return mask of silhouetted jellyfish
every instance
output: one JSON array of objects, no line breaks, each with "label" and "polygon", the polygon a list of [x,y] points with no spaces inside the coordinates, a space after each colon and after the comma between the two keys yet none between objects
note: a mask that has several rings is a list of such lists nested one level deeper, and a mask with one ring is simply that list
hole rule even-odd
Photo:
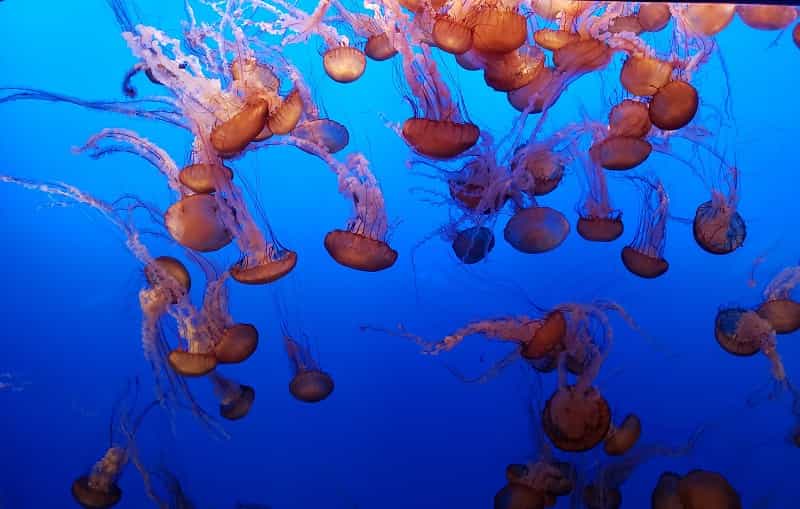
[{"label": "silhouetted jellyfish", "polygon": [[638,276],[649,279],[661,276],[668,270],[669,264],[663,256],[664,249],[666,244],[666,223],[668,215],[669,199],[663,186],[660,181],[651,182],[640,178],[644,186],[644,202],[640,216],[638,228],[632,243],[624,247],[621,253],[622,262],[630,272]]},{"label": "silhouetted jellyfish", "polygon": [[445,13],[436,14],[431,33],[432,38],[438,48],[454,55],[460,55],[472,49],[473,45],[473,28],[470,23],[470,19],[472,14],[466,2],[452,2]]},{"label": "silhouetted jellyfish", "polygon": [[532,82],[545,67],[543,52],[535,46],[526,45],[509,53],[486,58],[484,64],[484,79],[487,85],[498,91],[508,92],[522,88]]},{"label": "silhouetted jellyfish", "polygon": [[494,248],[495,242],[494,234],[490,229],[483,226],[474,226],[458,232],[451,245],[454,252],[457,258],[466,264],[473,264],[484,259],[489,252]]},{"label": "silhouetted jellyfish", "polygon": [[544,494],[520,483],[509,483],[495,494],[493,507],[496,509],[544,509]]},{"label": "silhouetted jellyfish", "polygon": [[659,477],[657,484],[651,495],[651,509],[683,509],[678,491],[678,485],[681,478],[678,474],[671,472],[663,472]]},{"label": "silhouetted jellyfish", "polygon": [[798,16],[797,10],[794,6],[786,5],[736,5],[736,11],[744,23],[750,27],[761,30],[780,30],[789,26]]},{"label": "silhouetted jellyfish", "polygon": [[639,417],[634,414],[628,414],[619,426],[612,424],[608,435],[605,439],[603,448],[606,453],[611,456],[619,456],[625,454],[637,443],[641,433],[641,423]]},{"label": "silhouetted jellyfish", "polygon": [[688,82],[680,80],[674,80],[659,89],[653,96],[649,106],[649,114],[651,122],[657,127],[667,131],[676,130],[688,125],[694,117],[698,109],[699,101],[697,90]]},{"label": "silhouetted jellyfish", "polygon": [[728,254],[742,246],[746,236],[746,224],[737,210],[739,196],[738,189],[738,169],[734,167],[727,168],[725,181],[728,187],[727,194],[719,189],[712,189],[712,199],[698,206],[693,223],[693,233],[695,240],[700,247],[711,254]]},{"label": "silhouetted jellyfish", "polygon": [[586,190],[577,208],[579,217],[576,228],[579,235],[586,240],[598,242],[610,242],[620,237],[623,232],[622,212],[614,208],[611,203],[605,175],[601,167],[590,158],[582,157],[587,184]]},{"label": "silhouetted jellyfish", "polygon": [[656,3],[641,3],[637,13],[638,21],[643,31],[648,32],[657,32],[665,28],[671,19],[670,6],[666,4]]},{"label": "silhouetted jellyfish", "polygon": [[[523,509],[530,507],[554,507],[557,497],[567,495],[572,491],[574,484],[572,479],[574,472],[571,472],[571,465],[551,460],[548,454],[544,454],[542,458],[537,461],[531,461],[526,464],[509,464],[506,469],[507,486],[500,490],[495,497],[495,507],[519,507]],[[504,504],[498,505],[498,501],[506,502]],[[514,505],[515,501],[519,505]]]},{"label": "silhouetted jellyfish", "polygon": [[504,238],[511,246],[521,252],[531,254],[541,253],[553,250],[563,243],[570,231],[570,224],[562,213],[552,208],[534,205],[530,207],[518,209],[507,223],[504,229]]},{"label": "silhouetted jellyfish", "polygon": [[790,334],[800,329],[800,303],[791,298],[791,294],[800,281],[800,266],[790,266],[778,273],[766,286],[763,293],[763,301],[756,310],[759,315],[770,323],[777,334]]},{"label": "silhouetted jellyfish", "polygon": [[243,418],[249,413],[255,398],[255,390],[250,386],[238,383],[221,375],[217,372],[209,373],[209,380],[213,383],[214,392],[220,402],[219,407],[219,412],[220,416],[228,420],[238,420]]},{"label": "silhouetted jellyfish", "polygon": [[561,450],[569,452],[581,452],[591,449],[600,443],[608,432],[611,421],[610,407],[605,399],[596,388],[576,385],[562,386],[555,392],[547,402],[542,413],[542,425],[545,432],[555,447]]},{"label": "silhouetted jellyfish", "polygon": [[723,475],[716,472],[703,470],[692,470],[678,482],[677,490],[683,509],[742,509],[742,504],[739,495]]}]

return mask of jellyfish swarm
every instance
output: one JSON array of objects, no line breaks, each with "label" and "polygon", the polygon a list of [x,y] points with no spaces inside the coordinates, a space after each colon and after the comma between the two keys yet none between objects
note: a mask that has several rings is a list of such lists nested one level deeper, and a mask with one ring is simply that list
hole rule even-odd
[{"label": "jellyfish swarm", "polygon": [[284,334],[284,345],[289,359],[292,376],[289,385],[289,391],[292,396],[299,401],[309,403],[319,402],[327,398],[332,392],[334,388],[334,381],[329,374],[321,370],[312,356],[308,346],[300,344],[288,335]]},{"label": "jellyfish swarm", "polygon": [[213,386],[214,392],[219,400],[219,412],[220,416],[228,420],[238,420],[247,416],[251,408],[255,398],[255,391],[251,386],[240,384],[228,378],[224,377],[216,371],[208,375]]},{"label": "jellyfish swarm", "polygon": [[339,0],[331,0],[331,5],[335,7],[341,16],[358,37],[365,39],[364,46],[364,54],[371,59],[377,61],[387,60],[398,54],[393,43],[394,31],[391,19],[385,15],[378,4],[364,6],[372,12],[372,16],[353,12],[344,7]]},{"label": "jellyfish swarm", "polygon": [[653,182],[643,179],[636,179],[642,184],[644,199],[639,221],[638,228],[632,243],[624,247],[621,253],[622,262],[630,272],[640,277],[649,279],[661,276],[668,270],[669,265],[663,256],[666,243],[666,223],[668,216],[669,198],[661,182],[657,179]]},{"label": "jellyfish swarm", "polygon": [[727,195],[720,190],[712,190],[712,199],[698,206],[693,223],[693,233],[695,240],[700,247],[711,254],[728,254],[742,246],[746,236],[746,228],[744,220],[737,211],[738,199],[738,170],[732,167],[728,169],[726,181],[728,185],[728,191]]},{"label": "jellyfish swarm", "polygon": [[677,474],[670,472],[662,473],[652,493],[651,499],[652,509],[741,509],[742,505],[740,496],[723,475],[716,472],[703,470],[692,470],[682,477]]},{"label": "jellyfish swarm", "polygon": [[791,294],[800,281],[800,266],[790,266],[780,271],[766,286],[763,293],[763,301],[756,310],[759,315],[770,323],[777,334],[790,334],[800,329],[800,303],[791,298]]}]

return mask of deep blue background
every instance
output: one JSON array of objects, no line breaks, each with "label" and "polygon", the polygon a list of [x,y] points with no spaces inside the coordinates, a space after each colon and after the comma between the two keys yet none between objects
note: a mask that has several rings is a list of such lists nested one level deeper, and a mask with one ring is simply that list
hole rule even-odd
[{"label": "deep blue background", "polygon": [[[486,508],[503,482],[506,463],[525,460],[533,453],[527,409],[530,375],[516,365],[486,385],[465,385],[452,376],[441,360],[476,374],[510,347],[472,338],[459,351],[440,359],[421,357],[414,346],[396,337],[358,331],[359,324],[404,325],[410,330],[435,339],[477,318],[533,312],[519,288],[541,307],[602,297],[623,304],[648,334],[678,356],[666,357],[616,319],[615,345],[598,383],[619,418],[631,410],[643,418],[643,441],[680,444],[702,422],[711,426],[691,457],[653,460],[637,470],[624,486],[625,507],[646,507],[659,472],[700,467],[722,471],[743,495],[746,507],[792,508],[800,454],[783,442],[791,423],[787,401],[741,411],[746,397],[769,380],[769,365],[761,355],[742,360],[723,353],[711,335],[715,309],[727,303],[755,304],[768,277],[800,257],[797,148],[800,51],[786,34],[771,48],[776,34],[753,31],[737,20],[717,38],[725,59],[738,136],[726,135],[724,148],[736,156],[742,177],[741,213],[750,227],[745,247],[726,257],[714,257],[695,247],[689,226],[670,222],[666,254],[671,270],[657,281],[644,281],[624,271],[618,251],[634,235],[639,200],[631,185],[617,178],[610,181],[613,202],[625,211],[627,233],[611,245],[588,244],[573,233],[555,252],[534,256],[514,252],[501,238],[487,262],[466,269],[456,263],[447,245],[437,239],[419,249],[417,272],[421,301],[415,299],[410,260],[411,246],[447,219],[447,209],[424,202],[411,188],[444,189],[442,184],[411,175],[404,164],[410,153],[378,115],[400,122],[410,114],[394,85],[392,63],[369,62],[364,78],[345,86],[324,78],[315,44],[291,49],[330,116],[349,126],[352,150],[364,151],[383,187],[399,262],[391,270],[371,275],[335,265],[321,246],[326,231],[343,226],[350,207],[337,193],[334,175],[316,159],[292,149],[270,148],[235,163],[236,170],[253,181],[280,240],[301,255],[296,271],[276,288],[230,286],[234,319],[257,324],[263,341],[251,361],[222,372],[257,388],[257,400],[248,419],[226,426],[234,438],[215,441],[189,417],[179,419],[175,438],[161,416],[148,421],[140,438],[146,461],[157,466],[161,450],[200,508],[229,508],[238,499],[271,504],[275,508],[345,507],[380,508]],[[72,507],[68,484],[105,452],[107,419],[114,399],[128,376],[138,374],[149,384],[150,372],[141,355],[137,293],[143,282],[138,263],[125,249],[118,231],[84,207],[49,207],[46,196],[6,185],[0,188],[0,338],[0,372],[11,371],[30,383],[23,392],[0,392],[0,507],[14,509]],[[185,162],[189,138],[175,129],[65,105],[27,102],[0,106],[0,173],[68,182],[107,200],[131,192],[164,209],[171,197],[160,175],[143,162],[125,155],[94,161],[69,151],[103,127],[131,127],[168,150],[179,163]],[[120,78],[133,62],[105,1],[37,2],[8,0],[0,6],[0,84],[36,87],[92,99],[120,98]],[[311,337],[323,366],[337,381],[333,397],[318,405],[300,405],[287,392],[289,374],[272,299],[277,290],[287,299],[297,326]],[[557,104],[547,124],[551,129],[579,119],[579,105],[601,120],[618,91],[619,58],[607,73],[579,80]],[[475,123],[499,135],[509,129],[515,114],[503,95],[486,89],[479,73],[461,72],[447,56]],[[689,217],[710,192],[688,169],[656,154],[638,172],[653,171],[666,182],[675,216]],[[176,34],[182,18],[182,1],[139,1],[142,20]],[[724,103],[725,79],[715,58],[697,77],[705,115]],[[573,169],[559,189],[541,202],[564,211],[574,226],[579,177]],[[136,472],[130,467],[120,482],[126,495],[119,508],[142,508],[147,504]],[[779,348],[791,377],[800,375],[798,335],[780,338]],[[767,251],[757,290],[746,286],[752,261]],[[204,381],[191,384],[207,408],[217,405]],[[238,254],[230,247],[214,258],[230,264]],[[195,300],[202,290],[202,275],[193,267]],[[156,92],[143,78],[138,80],[141,93]],[[180,253],[156,242],[151,251]],[[590,453],[581,462],[603,460],[601,453]],[[545,395],[555,382],[544,379]]]}]

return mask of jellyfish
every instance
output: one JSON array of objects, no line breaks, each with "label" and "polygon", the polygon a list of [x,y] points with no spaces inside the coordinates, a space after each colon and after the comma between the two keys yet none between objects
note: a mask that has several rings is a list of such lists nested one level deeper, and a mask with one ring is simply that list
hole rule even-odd
[{"label": "jellyfish", "polygon": [[445,12],[436,14],[431,31],[431,35],[434,43],[441,50],[454,55],[462,55],[473,48],[473,28],[472,24],[473,14],[469,2],[457,0],[450,3]]},{"label": "jellyfish", "polygon": [[734,166],[727,169],[725,181],[728,188],[726,195],[722,190],[712,189],[712,199],[698,206],[693,223],[693,233],[695,240],[700,247],[711,254],[728,254],[742,246],[746,236],[746,228],[744,220],[737,211],[739,194],[738,189],[738,170]]},{"label": "jellyfish", "polygon": [[800,23],[798,23],[794,28],[792,31],[793,40],[795,44],[799,49],[800,47]]},{"label": "jellyfish", "polygon": [[223,376],[217,372],[213,372],[208,375],[214,389],[215,394],[219,400],[219,413],[221,417],[232,421],[241,419],[248,415],[255,398],[255,392],[253,387],[244,384],[240,384],[230,379]]},{"label": "jellyfish", "polygon": [[557,210],[547,207],[534,205],[530,207],[518,209],[507,223],[504,229],[504,238],[511,246],[521,252],[531,254],[543,253],[554,249],[563,243],[570,231],[569,223],[563,214]]},{"label": "jellyfish", "polygon": [[497,91],[510,92],[524,87],[534,81],[541,72],[545,72],[545,62],[544,54],[535,46],[526,46],[512,52],[485,59],[483,67],[484,71],[484,79],[487,85]]},{"label": "jellyfish", "polygon": [[605,399],[595,387],[584,388],[575,385],[561,387],[555,391],[544,407],[542,414],[542,425],[545,432],[555,447],[561,450],[571,452],[582,452],[591,449],[600,443],[609,431],[611,420],[610,407]]},{"label": "jellyfish", "polygon": [[696,89],[688,81],[674,80],[659,88],[653,96],[649,106],[649,114],[651,122],[657,127],[666,131],[671,131],[679,129],[689,124],[697,112],[699,104],[699,97]]},{"label": "jellyfish", "polygon": [[790,334],[800,329],[800,303],[791,298],[791,293],[800,281],[800,266],[790,266],[779,272],[766,286],[763,293],[763,301],[756,310],[759,315],[770,323],[777,334]]},{"label": "jellyfish", "polygon": [[671,18],[670,6],[666,4],[652,3],[641,3],[637,13],[637,19],[643,31],[648,32],[657,32],[665,28]]},{"label": "jellyfish", "polygon": [[380,61],[388,60],[397,54],[394,43],[395,32],[388,18],[378,5],[370,4],[364,6],[372,12],[372,16],[353,12],[345,8],[339,0],[331,0],[331,4],[335,7],[352,30],[360,37],[366,40],[364,44],[364,54],[373,60]]},{"label": "jellyfish", "polygon": [[780,30],[785,28],[795,21],[798,15],[797,10],[794,6],[786,5],[736,5],[736,12],[744,23],[750,27],[760,30]]},{"label": "jellyfish", "polygon": [[619,426],[612,425],[608,435],[604,441],[604,451],[611,456],[619,456],[628,452],[637,442],[641,434],[641,422],[638,416],[634,414],[628,414]]},{"label": "jellyfish", "polygon": [[701,35],[706,37],[716,35],[730,24],[736,11],[736,4],[698,3],[696,4],[689,4],[682,9],[676,8],[671,9],[678,21],[681,29]]},{"label": "jellyfish", "polygon": [[777,351],[776,333],[769,321],[761,317],[756,312],[740,308],[723,308],[718,311],[715,320],[715,337],[720,346],[727,352],[739,356],[749,356],[754,355],[760,351],[766,356],[771,366],[772,377],[779,386],[788,386],[789,382],[781,359]]},{"label": "jellyfish", "polygon": [[663,474],[659,481],[659,503],[668,498],[675,500],[676,491],[681,509],[741,509],[742,505],[740,496],[723,475],[713,471],[701,470],[692,470],[682,477],[675,484],[674,474],[669,474],[665,479]]},{"label": "jellyfish", "polygon": [[666,240],[666,224],[668,213],[669,199],[661,182],[657,180],[653,182],[643,179],[638,180],[644,185],[644,201],[639,221],[638,229],[631,244],[624,247],[621,253],[623,263],[630,272],[638,276],[649,279],[661,276],[668,270],[669,265],[663,256]]},{"label": "jellyfish", "polygon": [[473,34],[473,46],[478,52],[493,54],[504,54],[514,51],[525,43],[527,36],[527,19],[520,13],[516,2],[509,1],[505,2],[494,2],[480,3],[471,9],[470,18]]},{"label": "jellyfish", "polygon": [[579,217],[576,228],[579,235],[588,241],[601,242],[610,242],[620,237],[623,232],[622,211],[613,208],[608,191],[606,177],[601,167],[590,158],[583,157],[583,163],[587,184],[586,190],[577,210]]},{"label": "jellyfish", "polygon": [[680,498],[678,494],[678,485],[682,477],[674,472],[663,472],[659,477],[657,484],[651,495],[651,503],[652,509],[683,509]]},{"label": "jellyfish", "polygon": [[520,145],[515,149],[511,164],[511,171],[518,188],[532,196],[543,196],[552,192],[559,184],[563,177],[566,164],[566,157],[552,148],[548,143],[530,143],[525,145]]}]

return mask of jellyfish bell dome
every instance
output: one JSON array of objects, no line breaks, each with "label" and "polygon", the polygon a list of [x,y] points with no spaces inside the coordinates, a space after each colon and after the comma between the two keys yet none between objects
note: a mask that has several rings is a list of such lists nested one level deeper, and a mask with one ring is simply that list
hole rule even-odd
[{"label": "jellyfish bell dome", "polygon": [[[338,152],[345,148],[349,142],[349,133],[345,126],[337,122],[329,119],[321,118],[303,122],[296,126],[292,132],[293,135],[325,148],[329,153],[333,154]],[[298,147],[304,150],[306,150],[302,147]]]},{"label": "jellyfish bell dome", "polygon": [[703,250],[712,254],[728,254],[741,247],[746,237],[746,225],[744,220],[738,212],[734,212],[733,215],[724,214],[716,209],[710,200],[698,206],[693,223],[693,235],[696,242]]},{"label": "jellyfish bell dome", "polygon": [[578,220],[576,229],[579,235],[586,240],[596,242],[610,242],[615,240],[621,236],[624,230],[624,226],[621,217],[595,217],[589,216],[585,217],[581,216]]},{"label": "jellyfish bell dome", "polygon": [[326,373],[319,370],[301,370],[291,380],[289,386],[289,390],[293,397],[300,401],[310,403],[320,402],[328,397],[334,389],[334,382],[331,376]]},{"label": "jellyfish bell dome", "polygon": [[592,387],[582,390],[573,385],[559,388],[547,402],[542,413],[542,423],[544,431],[555,447],[566,452],[583,452],[591,449],[600,443],[607,435],[611,422],[611,416],[609,404],[596,388]]},{"label": "jellyfish bell dome", "polygon": [[523,357],[530,360],[537,360],[550,357],[556,358],[554,354],[563,349],[563,340],[566,335],[567,329],[567,324],[563,312],[556,310],[549,313],[535,332],[532,338],[523,344],[520,352]]},{"label": "jellyfish bell dome", "polygon": [[202,194],[209,194],[215,192],[216,188],[215,182],[222,179],[233,180],[233,173],[231,169],[221,164],[197,163],[186,166],[179,172],[179,179],[181,183],[195,193]]},{"label": "jellyfish bell dome", "polygon": [[643,102],[626,99],[612,107],[609,116],[609,131],[610,137],[624,137],[641,138],[646,136],[651,130],[652,124],[649,118],[649,111],[648,104]]},{"label": "jellyfish bell dome", "polygon": [[660,3],[642,3],[638,9],[637,18],[643,31],[648,32],[658,32],[667,26],[671,18],[671,13],[668,5]]},{"label": "jellyfish bell dome", "polygon": [[536,206],[518,210],[509,220],[504,229],[504,238],[510,245],[519,251],[531,254],[541,253],[553,250],[563,243],[569,233],[570,227],[569,223],[562,213],[552,208]]},{"label": "jellyfish bell dome", "polygon": [[227,403],[220,404],[219,410],[220,416],[228,420],[238,420],[243,418],[249,413],[255,398],[255,391],[251,386],[240,384],[240,393],[238,397]]},{"label": "jellyfish bell dome", "polygon": [[623,171],[633,169],[647,159],[652,151],[652,147],[650,143],[639,138],[623,136],[612,136],[592,145],[589,150],[590,157],[598,164],[607,170]]},{"label": "jellyfish bell dome", "polygon": [[756,313],[762,318],[768,321],[777,334],[790,334],[800,329],[800,303],[794,301],[789,299],[772,299],[763,303],[756,309]]},{"label": "jellyfish bell dome", "polygon": [[752,28],[760,30],[780,30],[789,26],[798,16],[797,10],[794,6],[786,5],[736,5],[736,12],[745,24]]},{"label": "jellyfish bell dome", "polygon": [[629,32],[638,35],[644,30],[639,19],[636,15],[617,16],[609,22],[607,32],[616,34],[625,32]]},{"label": "jellyfish bell dome", "polygon": [[349,83],[355,81],[363,75],[366,65],[366,58],[364,53],[360,50],[356,48],[348,46],[339,46],[328,50],[323,55],[323,66],[327,75],[332,79],[340,83]]},{"label": "jellyfish bell dome", "polygon": [[443,51],[456,55],[462,54],[468,51],[472,48],[472,28],[469,26],[447,15],[437,15],[432,27],[432,37],[437,47]]},{"label": "jellyfish bell dome", "polygon": [[580,35],[570,31],[543,28],[534,32],[534,41],[538,46],[551,51],[555,51],[560,49],[572,42],[580,40]]},{"label": "jellyfish bell dome", "polygon": [[624,88],[633,95],[646,97],[654,95],[657,91],[669,82],[672,74],[673,68],[670,63],[654,57],[640,56],[631,56],[624,62],[620,75],[620,81]]},{"label": "jellyfish bell dome", "polygon": [[203,376],[213,371],[217,365],[217,360],[214,353],[195,353],[177,349],[171,351],[168,356],[168,363],[173,370],[180,375],[186,377],[198,377]]},{"label": "jellyfish bell dome", "polygon": [[678,487],[681,477],[677,474],[670,472],[663,472],[659,478],[656,486],[651,495],[651,509],[683,509],[678,492]]},{"label": "jellyfish bell dome", "polygon": [[629,414],[624,419],[620,426],[613,428],[609,435],[605,440],[603,446],[605,453],[611,456],[619,456],[624,454],[630,450],[637,442],[641,434],[641,420],[634,414]]},{"label": "jellyfish bell dome", "polygon": [[410,118],[404,122],[402,129],[402,135],[405,140],[414,150],[422,155],[435,159],[449,159],[459,155],[475,145],[480,135],[480,131],[475,124],[423,118]]},{"label": "jellyfish bell dome", "polygon": [[528,175],[532,181],[532,185],[528,185],[525,191],[535,196],[542,196],[550,193],[558,186],[562,179],[564,174],[564,166],[556,155],[551,150],[525,150],[525,145],[520,145],[515,151],[512,161],[513,173],[517,173],[520,169]]},{"label": "jellyfish bell dome", "polygon": [[678,493],[683,509],[742,509],[742,504],[739,494],[722,475],[716,472],[701,470],[692,470],[678,482]]},{"label": "jellyfish bell dome", "polygon": [[605,68],[611,60],[612,52],[604,42],[590,38],[576,40],[553,52],[553,62],[557,70],[572,75],[577,75],[599,70]]},{"label": "jellyfish bell dome", "polygon": [[225,329],[219,341],[214,348],[214,353],[218,363],[224,364],[233,363],[241,363],[252,355],[257,348],[259,335],[257,330],[252,324],[237,324]]},{"label": "jellyfish bell dome", "polygon": [[229,273],[234,280],[243,284],[256,285],[267,284],[275,281],[285,276],[293,270],[297,262],[297,253],[288,249],[283,249],[278,254],[277,258],[254,256],[246,255],[229,269]]},{"label": "jellyfish bell dome", "polygon": [[255,141],[262,141],[268,138],[274,134],[281,135],[290,133],[297,125],[302,115],[304,106],[298,89],[293,89],[282,101],[282,102],[271,110],[268,115],[265,126],[255,139]]},{"label": "jellyfish bell dome", "polygon": [[736,11],[736,4],[697,3],[693,3],[687,6],[686,11],[683,17],[688,27],[695,32],[707,36],[713,36],[720,32],[730,24]]},{"label": "jellyfish bell dome", "polygon": [[[184,264],[175,258],[168,256],[161,256],[156,258],[149,264],[144,269],[145,276],[149,284],[153,287],[166,288],[176,293],[173,297],[173,303],[175,303],[184,295],[188,293],[191,288],[191,278],[189,273]],[[173,279],[174,283],[164,280],[163,275],[167,275]]]},{"label": "jellyfish bell dome", "polygon": [[582,495],[583,501],[587,509],[619,509],[622,504],[622,496],[619,488],[600,485],[596,483],[591,483],[584,487]]},{"label": "jellyfish bell dome", "polygon": [[659,89],[653,96],[649,106],[649,114],[651,122],[657,127],[666,131],[677,130],[689,124],[697,112],[699,104],[699,97],[696,89],[686,81],[674,80]]},{"label": "jellyfish bell dome", "polygon": [[245,149],[250,142],[254,141],[265,126],[269,105],[268,101],[256,98],[245,103],[240,110],[229,119],[219,124],[213,128],[210,137],[211,146],[223,157],[232,157],[237,155]]},{"label": "jellyfish bell dome", "polygon": [[457,258],[466,264],[473,264],[478,262],[485,258],[495,245],[495,240],[493,232],[488,228],[481,226],[475,226],[459,231],[452,243],[452,248]]},{"label": "jellyfish bell dome", "polygon": [[483,4],[476,8],[471,14],[473,30],[472,39],[473,46],[478,52],[503,54],[512,52],[523,45],[527,37],[527,19],[516,9],[507,8],[500,5]]},{"label": "jellyfish bell dome", "polygon": [[366,42],[364,49],[365,55],[375,61],[382,61],[390,59],[398,53],[390,41],[388,34],[384,33],[380,33],[369,37]]},{"label": "jellyfish bell dome", "polygon": [[513,482],[511,482],[497,492],[494,498],[494,509],[545,509],[544,494],[526,485]]},{"label": "jellyfish bell dome", "polygon": [[528,84],[518,89],[507,92],[507,99],[512,106],[519,111],[523,111],[527,109],[532,113],[542,113],[546,107],[554,104],[564,90],[563,82],[557,76],[554,70],[549,67],[542,67]]},{"label": "jellyfish bell dome", "polygon": [[81,476],[72,483],[71,492],[73,497],[78,504],[87,509],[105,509],[113,507],[121,500],[122,492],[116,483],[110,483],[108,491],[104,491],[94,488],[90,483],[89,476]]},{"label": "jellyfish bell dome", "polygon": [[370,272],[380,271],[391,267],[396,261],[398,253],[383,241],[370,238],[360,234],[343,230],[334,230],[325,235],[324,245],[330,256],[340,264],[353,269]]},{"label": "jellyfish bell dome", "polygon": [[761,342],[759,338],[744,336],[738,334],[740,322],[745,314],[749,312],[746,308],[723,308],[718,311],[715,320],[715,337],[720,346],[728,353],[738,356],[752,356],[759,352],[761,348]]},{"label": "jellyfish bell dome", "polygon": [[206,194],[197,194],[184,197],[168,208],[164,218],[166,227],[173,239],[183,246],[196,251],[207,252],[219,250],[231,242],[233,235],[223,223],[219,213],[219,206],[214,196]]},{"label": "jellyfish bell dome", "polygon": [[629,246],[622,248],[621,257],[624,265],[628,271],[640,277],[648,279],[656,278],[666,273],[669,267],[669,263],[663,258],[650,256]]}]

